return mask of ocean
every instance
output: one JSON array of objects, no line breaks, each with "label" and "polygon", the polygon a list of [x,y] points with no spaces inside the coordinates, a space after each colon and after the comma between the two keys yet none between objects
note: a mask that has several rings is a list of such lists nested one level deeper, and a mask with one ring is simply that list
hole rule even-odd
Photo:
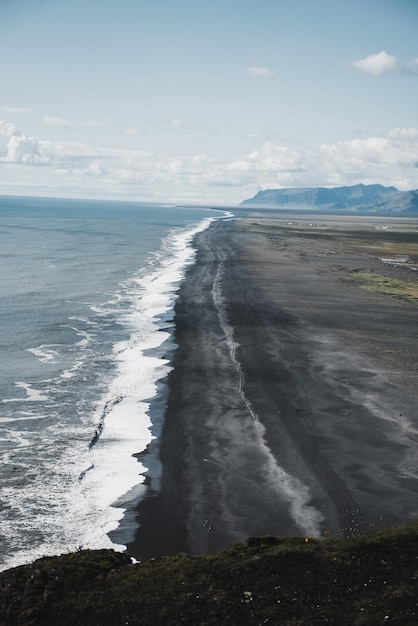
[{"label": "ocean", "polygon": [[122,550],[135,531],[134,507],[145,491],[144,481],[152,464],[154,480],[158,475],[158,449],[152,446],[158,439],[163,421],[167,374],[175,345],[173,311],[177,289],[194,258],[193,235],[207,227],[211,221],[228,215],[224,211],[125,202],[7,197],[0,198],[1,357],[0,362],[0,570],[7,569],[39,558],[84,548],[110,548]]}]

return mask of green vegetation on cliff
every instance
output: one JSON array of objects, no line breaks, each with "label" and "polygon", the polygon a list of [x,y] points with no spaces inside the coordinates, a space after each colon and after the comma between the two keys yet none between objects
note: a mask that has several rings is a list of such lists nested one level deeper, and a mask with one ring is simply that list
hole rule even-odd
[{"label": "green vegetation on cliff", "polygon": [[325,624],[349,625],[392,624],[407,625],[418,624],[418,521],[411,524],[371,535],[352,539],[264,538],[250,539],[246,545],[238,544],[223,552],[192,557],[184,554],[133,564],[127,555],[105,550],[79,552],[58,557],[45,558],[0,574],[0,624],[9,625],[57,626],[62,625],[155,625],[286,624],[290,625]]}]

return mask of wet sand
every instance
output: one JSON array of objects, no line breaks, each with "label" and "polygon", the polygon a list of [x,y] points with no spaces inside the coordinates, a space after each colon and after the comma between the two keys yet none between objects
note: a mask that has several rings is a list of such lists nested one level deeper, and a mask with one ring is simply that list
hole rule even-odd
[{"label": "wet sand", "polygon": [[[150,474],[147,495],[138,506],[137,517],[140,527],[133,542],[128,545],[129,553],[141,559],[180,552],[197,553],[221,549],[250,536],[267,535],[351,536],[418,517],[418,417],[417,404],[418,304],[360,289],[354,280],[357,271],[380,272],[416,279],[412,271],[384,266],[380,259],[333,236],[277,227],[280,222],[247,219],[217,222],[196,237],[197,257],[180,290],[175,313],[177,348],[169,381],[168,405],[158,450],[163,469],[159,488],[154,490]],[[369,239],[382,234],[373,228],[367,231]]]}]

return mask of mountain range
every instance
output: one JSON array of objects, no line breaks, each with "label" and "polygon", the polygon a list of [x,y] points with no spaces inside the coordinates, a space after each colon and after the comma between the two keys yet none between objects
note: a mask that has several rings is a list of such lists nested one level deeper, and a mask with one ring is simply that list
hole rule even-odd
[{"label": "mountain range", "polygon": [[259,192],[253,197],[242,202],[239,206],[251,208],[268,209],[278,208],[296,210],[314,210],[322,212],[364,213],[368,214],[414,216],[418,215],[418,190],[402,191],[392,186],[387,187],[377,184],[370,185],[358,184],[356,185],[331,188],[318,187],[302,188],[269,189]]}]

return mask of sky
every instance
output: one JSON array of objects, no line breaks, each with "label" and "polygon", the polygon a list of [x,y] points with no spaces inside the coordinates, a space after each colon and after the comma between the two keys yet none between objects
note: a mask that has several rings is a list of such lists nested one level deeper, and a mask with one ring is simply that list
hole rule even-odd
[{"label": "sky", "polygon": [[0,194],[98,198],[233,206],[263,189],[379,183],[405,190],[418,188],[418,0],[71,0],[0,0]]}]

